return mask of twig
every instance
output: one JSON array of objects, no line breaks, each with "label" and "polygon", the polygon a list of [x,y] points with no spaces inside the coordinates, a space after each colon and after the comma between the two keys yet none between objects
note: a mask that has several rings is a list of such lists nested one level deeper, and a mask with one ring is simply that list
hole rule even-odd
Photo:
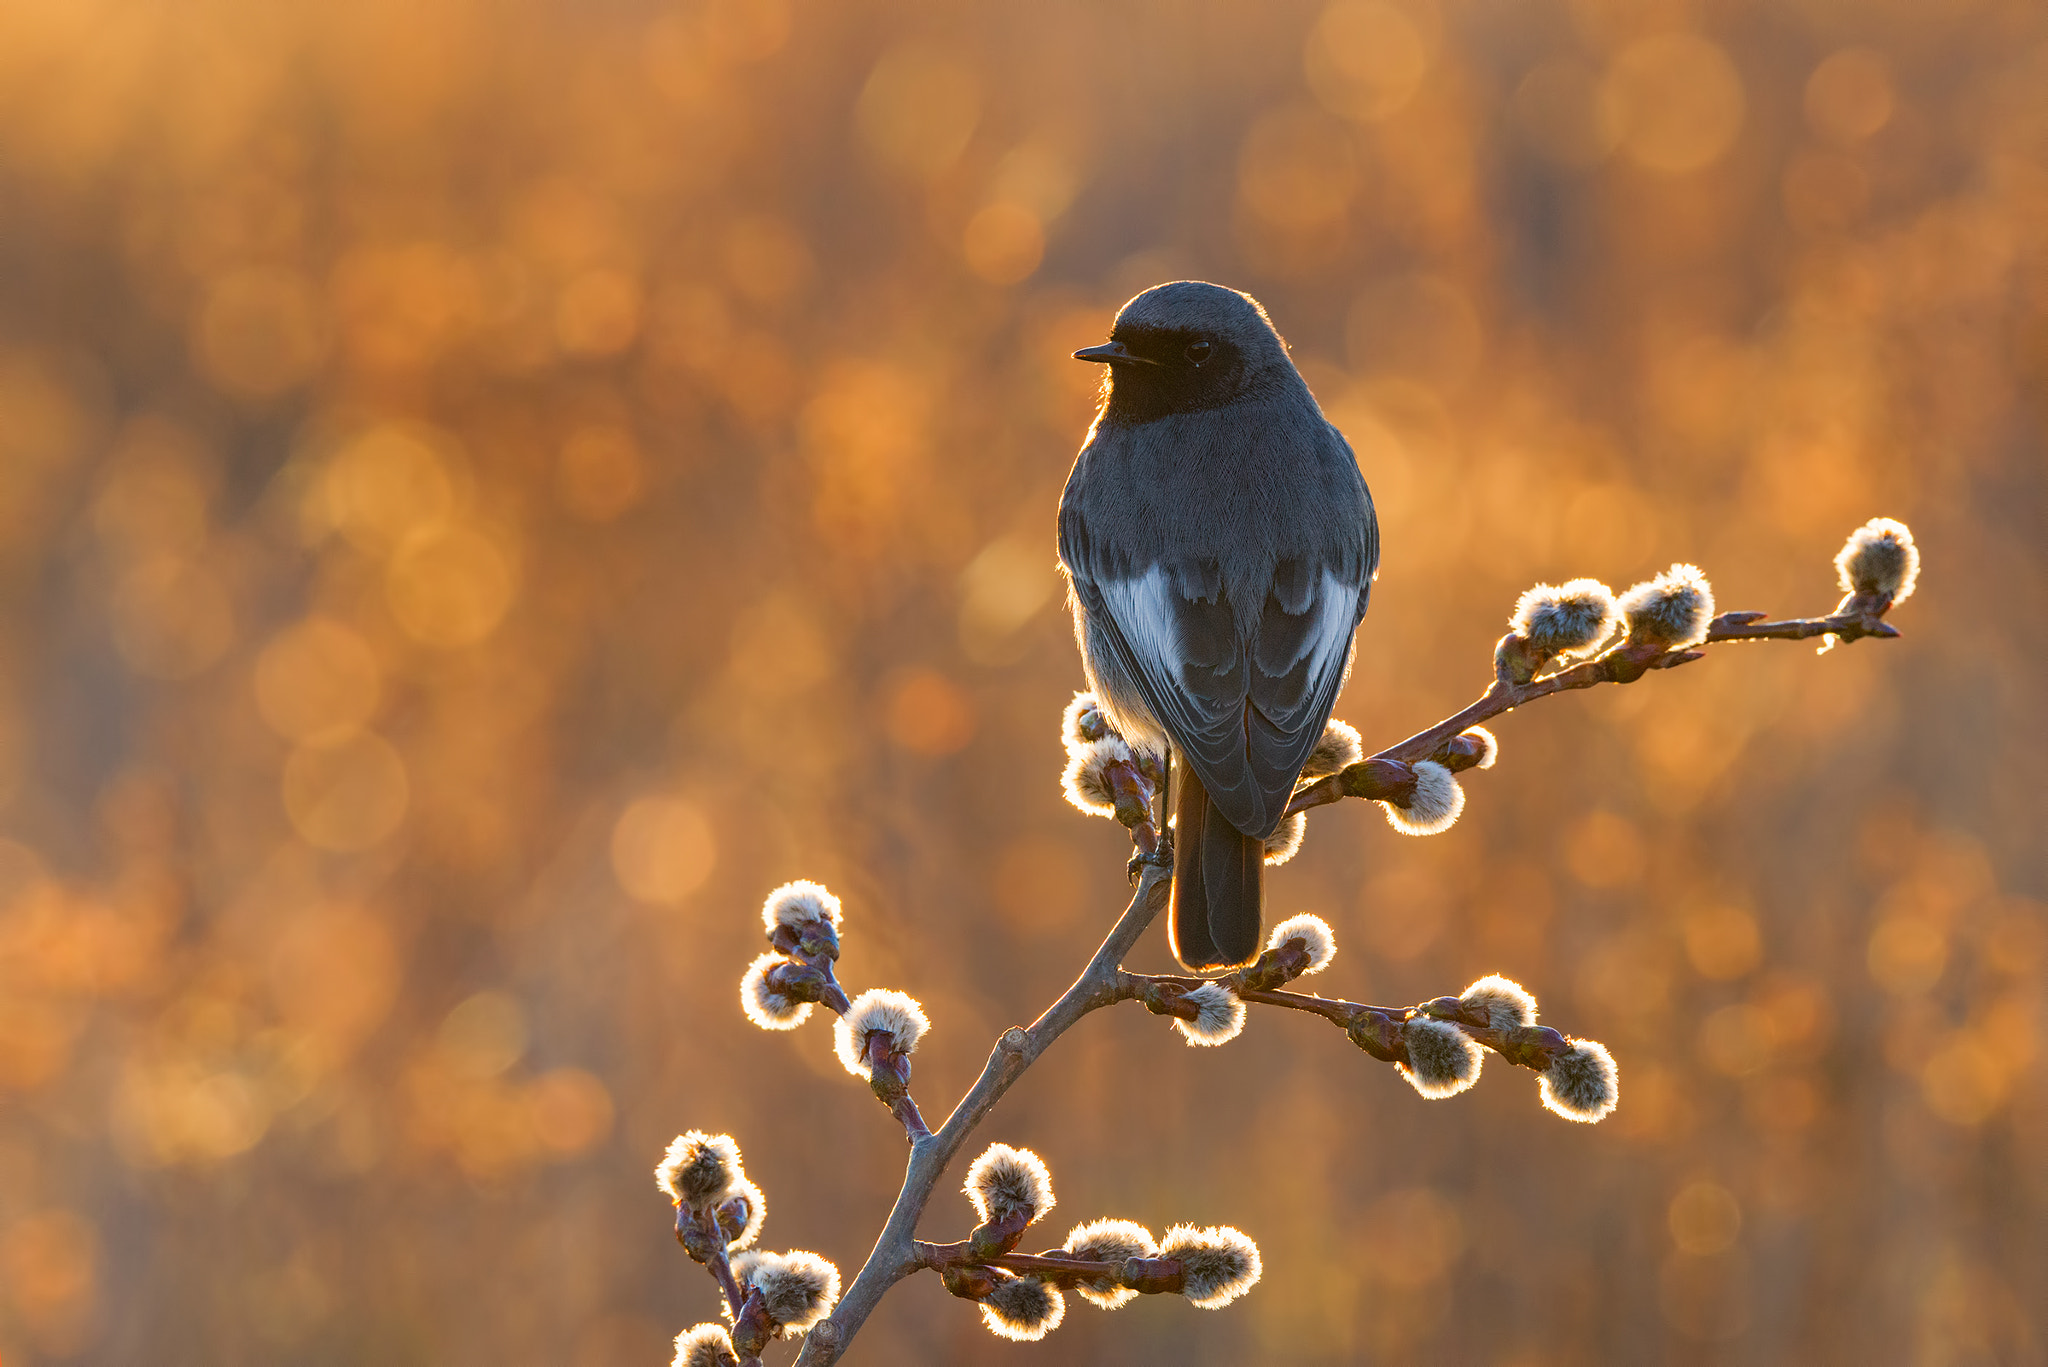
[{"label": "twig", "polygon": [[[1524,683],[1511,682],[1503,672],[1479,699],[1449,718],[1334,774],[1297,789],[1286,810],[1291,814],[1354,797],[1404,804],[1414,791],[1413,763],[1433,759],[1456,772],[1477,766],[1479,750],[1458,748],[1459,738],[1471,728],[1546,696],[1611,683],[1633,683],[1652,670],[1676,668],[1705,657],[1700,647],[1671,650],[1623,644],[1599,657]],[[1765,613],[1744,611],[1721,614],[1710,623],[1703,645],[1752,640],[1797,640],[1829,635],[1846,642],[1864,637],[1896,638],[1901,633],[1880,618],[1891,602],[1852,596],[1832,616],[1764,622]]]},{"label": "twig", "polygon": [[919,1269],[915,1236],[917,1222],[950,1161],[1010,1087],[1055,1040],[1086,1014],[1117,1001],[1118,967],[1165,905],[1169,873],[1156,865],[1146,865],[1133,898],[1079,977],[1029,1028],[1010,1027],[999,1040],[981,1076],[937,1132],[914,1140],[905,1179],[885,1227],[862,1267],[832,1313],[807,1333],[797,1367],[823,1367],[836,1361],[890,1287]]},{"label": "twig", "polygon": [[1182,1260],[1175,1258],[1135,1258],[1111,1261],[1079,1259],[1066,1255],[1064,1250],[1051,1250],[1041,1254],[1008,1253],[984,1257],[975,1256],[968,1243],[938,1245],[919,1242],[916,1247],[920,1267],[938,1271],[950,1286],[957,1284],[953,1274],[964,1268],[995,1268],[1033,1276],[1065,1289],[1106,1279],[1145,1294],[1181,1294],[1185,1288]]}]

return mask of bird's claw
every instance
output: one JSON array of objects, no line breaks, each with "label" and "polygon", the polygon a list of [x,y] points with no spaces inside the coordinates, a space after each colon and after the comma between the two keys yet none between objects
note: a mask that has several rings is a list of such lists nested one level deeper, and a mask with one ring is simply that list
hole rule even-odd
[{"label": "bird's claw", "polygon": [[1173,867],[1173,852],[1170,833],[1162,832],[1150,854],[1141,851],[1134,852],[1127,862],[1127,875],[1133,883],[1139,881],[1147,867],[1157,867],[1169,870]]}]

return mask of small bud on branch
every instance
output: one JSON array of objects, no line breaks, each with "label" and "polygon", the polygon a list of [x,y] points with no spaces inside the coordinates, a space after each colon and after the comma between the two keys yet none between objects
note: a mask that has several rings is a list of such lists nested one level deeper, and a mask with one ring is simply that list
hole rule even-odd
[{"label": "small bud on branch", "polygon": [[868,1051],[869,1036],[879,1034],[886,1037],[891,1053],[908,1057],[929,1028],[929,1022],[920,1004],[905,993],[887,989],[870,989],[856,998],[834,1027],[835,1046],[839,1059],[848,1072],[865,1079],[871,1078],[872,1068]]},{"label": "small bud on branch", "polygon": [[[806,985],[791,971],[803,968],[779,954],[771,952],[757,957],[750,965],[741,982],[741,1006],[748,1018],[761,1028],[774,1031],[793,1030],[810,1018],[814,997],[805,994]],[[821,990],[823,980],[812,971]]]},{"label": "small bud on branch", "polygon": [[[1157,1255],[1157,1246],[1149,1231],[1143,1226],[1129,1220],[1102,1218],[1074,1227],[1061,1250],[1075,1261],[1121,1265],[1133,1259],[1154,1259]],[[1106,1310],[1117,1309],[1138,1295],[1138,1291],[1123,1284],[1119,1275],[1105,1275],[1088,1278],[1077,1277],[1073,1287],[1083,1298]]]},{"label": "small bud on branch", "polygon": [[1182,1003],[1196,1008],[1191,1016],[1175,1016],[1174,1025],[1191,1046],[1217,1047],[1235,1038],[1242,1031],[1246,1017],[1245,1005],[1227,988],[1212,980],[1182,994]]},{"label": "small bud on branch", "polygon": [[1261,1260],[1257,1246],[1247,1235],[1227,1225],[1202,1228],[1181,1224],[1168,1231],[1159,1246],[1160,1257],[1181,1262],[1184,1293],[1196,1308],[1217,1309],[1244,1294],[1261,1278]]},{"label": "small bud on branch", "polygon": [[841,1278],[835,1265],[814,1253],[799,1250],[782,1253],[746,1253],[734,1259],[735,1278],[761,1296],[763,1310],[779,1334],[802,1334],[830,1312],[838,1300]]},{"label": "small bud on branch", "polygon": [[982,1221],[1001,1221],[1021,1214],[1026,1224],[1036,1221],[1056,1205],[1049,1172],[1042,1160],[1032,1151],[998,1143],[990,1145],[970,1166],[963,1186]]},{"label": "small bud on branch", "polygon": [[1652,580],[1632,586],[1616,603],[1627,622],[1629,645],[1655,646],[1660,651],[1685,648],[1703,642],[1715,610],[1712,589],[1704,573],[1693,565],[1675,564]]},{"label": "small bud on branch", "polygon": [[739,1359],[725,1326],[713,1323],[704,1323],[692,1327],[677,1336],[674,1342],[675,1350],[671,1367],[739,1367]]},{"label": "small bud on branch", "polygon": [[991,1333],[1016,1341],[1036,1341],[1058,1327],[1064,1318],[1065,1302],[1060,1292],[1037,1278],[1001,1274],[981,1303],[984,1322]]},{"label": "small bud on branch", "polygon": [[1835,560],[1840,586],[1851,599],[1885,600],[1888,606],[1895,606],[1910,597],[1916,588],[1921,556],[1908,527],[1896,520],[1878,517],[1852,532]]},{"label": "small bud on branch", "polygon": [[1476,1012],[1478,1019],[1472,1022],[1498,1030],[1511,1029],[1536,1024],[1537,1005],[1533,996],[1519,984],[1503,976],[1489,975],[1471,984],[1456,1001],[1464,1010],[1460,1017],[1469,1021]]},{"label": "small bud on branch", "polygon": [[655,1173],[657,1184],[675,1203],[695,1211],[709,1210],[730,1197],[743,1177],[738,1146],[730,1135],[711,1135],[692,1130],[673,1139]]}]

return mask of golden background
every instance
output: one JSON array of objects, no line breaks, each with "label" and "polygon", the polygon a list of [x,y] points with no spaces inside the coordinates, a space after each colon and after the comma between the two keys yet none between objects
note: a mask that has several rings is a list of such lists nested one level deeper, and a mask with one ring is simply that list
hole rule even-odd
[{"label": "golden background", "polygon": [[[1717,649],[1706,663],[1512,715],[1456,829],[1410,840],[1358,802],[1314,814],[1304,855],[1270,879],[1272,914],[1322,913],[1342,946],[1321,992],[1405,1004],[1500,970],[1621,1061],[1621,1109],[1590,1129],[1541,1112],[1532,1077],[1497,1062],[1471,1096],[1427,1103],[1317,1020],[1259,1012],[1239,1042],[1199,1053],[1134,1006],[1095,1016],[1058,1045],[981,1132],[1044,1154],[1061,1201],[1034,1249],[1095,1214],[1239,1225],[1264,1248],[1264,1282],[1221,1313],[1153,1297],[1109,1316],[1079,1302],[1044,1344],[999,1344],[928,1276],[897,1288],[854,1348],[863,1362],[2042,1363],[2048,1346],[2048,1083],[2043,1066],[2043,396],[2048,364],[2048,10],[2028,0],[901,4],[626,0],[3,0],[0,43],[0,1359],[19,1363],[652,1364],[716,1303],[647,1172],[678,1129],[731,1130],[772,1202],[765,1239],[858,1268],[901,1175],[901,1134],[832,1057],[825,1022],[773,1037],[745,1025],[734,992],[773,884],[814,876],[847,899],[845,983],[909,990],[933,1016],[914,1087],[936,1123],[1008,1026],[1061,989],[1126,898],[1121,833],[1062,804],[1057,713],[1080,677],[1053,567],[1054,507],[1099,377],[1069,359],[1139,287],[1196,275],[1259,295],[1357,453],[1380,506],[1385,565],[1340,714],[1384,746],[1468,702],[1520,588],[1583,573],[1623,586],[1681,558],[1707,567],[1724,607],[1824,613],[1841,537],[1872,514],[1906,519],[1927,557],[1899,642]],[[971,1216],[949,1189],[923,1228],[956,1239]]]}]

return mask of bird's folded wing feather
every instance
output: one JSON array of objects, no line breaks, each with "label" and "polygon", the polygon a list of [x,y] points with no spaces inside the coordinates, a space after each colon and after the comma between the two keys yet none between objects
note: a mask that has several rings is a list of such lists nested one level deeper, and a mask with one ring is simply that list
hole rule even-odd
[{"label": "bird's folded wing feather", "polygon": [[1258,612],[1239,615],[1225,597],[1215,567],[1199,563],[1155,564],[1138,573],[1091,573],[1073,538],[1062,538],[1074,585],[1101,634],[1226,818],[1242,832],[1263,836],[1277,825],[1302,763],[1320,735],[1343,679],[1367,587],[1332,570],[1298,561],[1283,561]]}]

